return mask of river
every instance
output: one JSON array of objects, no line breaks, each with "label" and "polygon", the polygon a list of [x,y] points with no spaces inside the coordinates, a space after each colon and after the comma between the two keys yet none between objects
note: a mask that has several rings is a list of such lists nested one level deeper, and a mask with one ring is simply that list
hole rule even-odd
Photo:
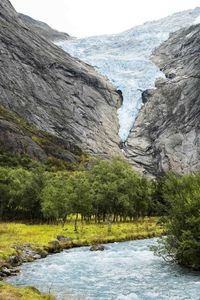
[{"label": "river", "polygon": [[185,299],[200,300],[200,274],[196,272],[190,272],[177,266],[167,263],[160,258],[155,256],[149,249],[149,246],[155,243],[156,239],[141,240],[119,243],[115,243],[106,245],[106,250],[102,252],[91,252],[88,247],[77,248],[64,251],[62,253],[51,255],[44,259],[25,264],[20,267],[21,271],[18,276],[7,279],[8,282],[16,286],[34,286],[43,292],[50,292],[56,296],[58,300],[84,300],[109,300],[113,299],[118,300],[160,300],[165,299],[170,300]]}]

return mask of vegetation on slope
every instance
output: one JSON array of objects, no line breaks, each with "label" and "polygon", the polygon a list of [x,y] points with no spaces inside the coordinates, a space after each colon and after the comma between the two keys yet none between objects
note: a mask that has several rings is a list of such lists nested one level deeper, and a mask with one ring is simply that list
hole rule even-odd
[{"label": "vegetation on slope", "polygon": [[69,142],[38,129],[13,112],[0,105],[0,127],[1,131],[0,138],[0,165],[9,166],[13,166],[20,165],[27,168],[28,167],[34,166],[40,162],[44,164],[47,168],[51,168],[55,170],[60,169],[67,169],[72,170],[76,169],[84,157],[84,155],[79,147]]}]

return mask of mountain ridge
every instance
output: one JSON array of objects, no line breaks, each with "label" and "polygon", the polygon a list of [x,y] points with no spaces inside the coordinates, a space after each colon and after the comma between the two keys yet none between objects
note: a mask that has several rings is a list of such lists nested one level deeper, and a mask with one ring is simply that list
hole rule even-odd
[{"label": "mountain ridge", "polygon": [[[1,70],[0,75],[0,104],[17,114],[22,118],[40,130],[44,131],[51,135],[63,140],[89,154],[104,157],[110,157],[115,153],[121,154],[118,146],[119,142],[118,133],[118,125],[116,112],[121,100],[119,95],[110,82],[96,72],[94,68],[72,57],[61,49],[36,32],[24,25],[9,1],[3,0],[0,4],[1,11],[0,16],[0,66]],[[1,143],[5,143],[5,136],[1,135]]]}]

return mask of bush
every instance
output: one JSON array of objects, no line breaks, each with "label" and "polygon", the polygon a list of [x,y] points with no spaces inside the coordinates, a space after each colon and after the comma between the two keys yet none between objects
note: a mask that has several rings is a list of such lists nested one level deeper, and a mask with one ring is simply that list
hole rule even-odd
[{"label": "bush", "polygon": [[173,174],[167,176],[163,189],[163,195],[168,207],[168,215],[163,219],[164,225],[165,223],[167,237],[163,238],[160,244],[156,249],[157,254],[167,259],[175,261],[182,265],[196,270],[200,270],[200,194],[200,173],[196,175],[177,176]]}]

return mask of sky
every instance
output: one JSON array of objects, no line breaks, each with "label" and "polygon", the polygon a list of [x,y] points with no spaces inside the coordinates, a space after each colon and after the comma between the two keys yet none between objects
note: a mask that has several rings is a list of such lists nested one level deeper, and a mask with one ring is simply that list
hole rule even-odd
[{"label": "sky", "polygon": [[200,0],[97,0],[27,0],[10,0],[17,11],[28,15],[34,18],[45,22],[55,29],[66,32],[72,36],[81,37],[96,35],[118,33],[131,28],[136,25],[142,24],[147,21],[155,20],[169,15],[175,12],[181,11],[199,6],[200,8]]}]

